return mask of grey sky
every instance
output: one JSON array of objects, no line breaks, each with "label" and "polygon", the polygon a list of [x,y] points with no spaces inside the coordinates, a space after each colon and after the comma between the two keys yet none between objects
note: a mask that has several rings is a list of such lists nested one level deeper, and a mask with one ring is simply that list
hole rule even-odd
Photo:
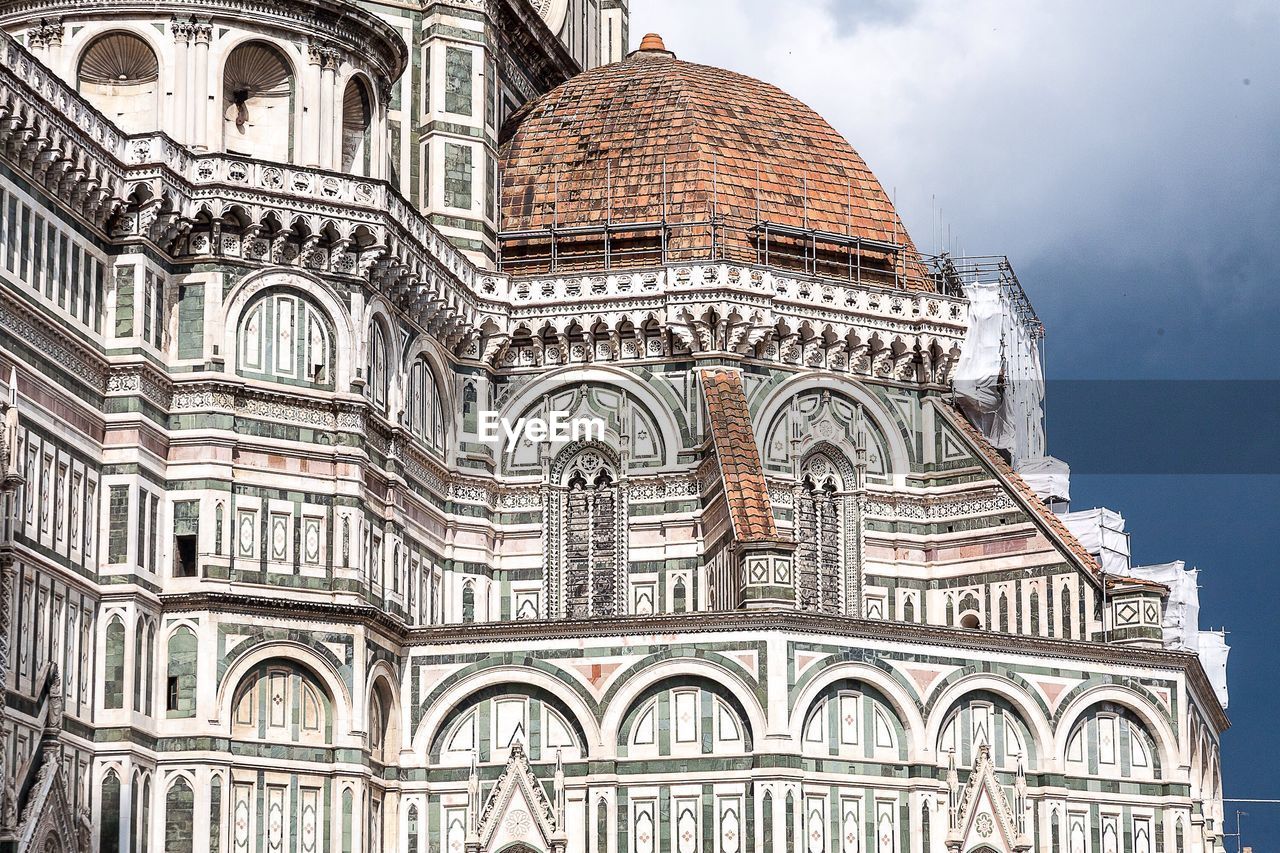
[{"label": "grey sky", "polygon": [[[632,0],[633,33],[658,30],[681,58],[726,67],[773,82],[813,106],[852,142],[891,192],[919,247],[937,249],[934,209],[940,206],[960,247],[971,253],[1009,253],[1046,326],[1050,378],[1117,379],[1180,378],[1280,379],[1274,341],[1280,306],[1280,3],[1275,0],[781,0]],[[1280,476],[1122,476],[1101,474],[1072,477],[1076,508],[1107,504],[1124,512],[1136,561],[1150,563],[1181,559],[1202,568],[1201,624],[1230,627],[1233,728],[1224,737],[1224,788],[1228,796],[1280,798],[1273,768],[1280,762],[1280,737],[1275,728],[1275,543],[1280,537]],[[1096,444],[1119,448],[1119,434],[1140,442],[1164,441],[1171,454],[1245,446],[1258,434],[1274,436],[1276,424],[1247,402],[1215,432],[1191,417],[1185,434],[1159,439],[1143,405],[1083,399],[1061,403],[1075,421],[1055,432],[1055,388],[1048,398],[1049,450],[1070,459]],[[1245,845],[1280,836],[1280,808],[1250,805]],[[1191,410],[1209,405],[1188,391],[1176,400]],[[1258,385],[1259,399],[1274,399],[1275,381]]]},{"label": "grey sky", "polygon": [[[1212,348],[1213,369],[1193,368],[1202,377],[1228,365],[1248,376],[1276,376],[1275,361],[1263,364],[1255,340],[1231,341],[1238,351],[1219,348],[1240,322],[1280,310],[1273,246],[1280,222],[1280,4],[1267,0],[998,2],[994,0],[787,0],[632,0],[633,38],[653,29],[683,59],[727,67],[773,82],[813,106],[853,143],[891,193],[922,251],[939,249],[938,208],[955,247],[972,254],[1009,253],[1054,332],[1072,332],[1079,300],[1094,300],[1110,333],[1140,332],[1128,361],[1136,375],[1183,375],[1164,366],[1184,348]],[[1075,373],[1093,376],[1095,366],[1086,358]]]}]

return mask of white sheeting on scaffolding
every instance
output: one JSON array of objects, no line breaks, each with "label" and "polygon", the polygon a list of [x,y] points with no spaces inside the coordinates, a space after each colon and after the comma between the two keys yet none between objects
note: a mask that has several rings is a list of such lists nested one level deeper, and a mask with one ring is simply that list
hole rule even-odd
[{"label": "white sheeting on scaffolding", "polygon": [[1163,624],[1163,646],[1168,649],[1198,653],[1204,669],[1223,708],[1227,707],[1226,665],[1229,648],[1225,642],[1225,634],[1220,631],[1200,631],[1199,626],[1198,569],[1187,569],[1183,560],[1170,563],[1131,567],[1129,575],[1136,578],[1158,582],[1168,587],[1170,591],[1165,605]]},{"label": "white sheeting on scaffolding", "polygon": [[1120,575],[1130,574],[1130,547],[1124,519],[1118,512],[1104,508],[1059,514],[1059,517],[1086,550],[1097,558],[1105,573]]},{"label": "white sheeting on scaffolding", "polygon": [[1051,456],[1029,457],[1020,461],[1017,467],[1017,472],[1042,501],[1070,502],[1070,468],[1066,462]]},{"label": "white sheeting on scaffolding", "polygon": [[965,285],[970,311],[969,326],[953,378],[959,404],[993,444],[1010,453],[1015,470],[1023,460],[1045,457],[1043,406],[1045,389],[1038,336],[1019,316],[1000,282],[972,282]]},{"label": "white sheeting on scaffolding", "polygon": [[1225,640],[1225,631],[1200,631],[1198,641],[1198,652],[1201,663],[1220,703],[1224,711],[1228,706],[1227,661],[1230,649]]},{"label": "white sheeting on scaffolding", "polygon": [[1199,629],[1198,570],[1186,568],[1183,560],[1170,563],[1131,567],[1129,575],[1138,579],[1154,581],[1169,587],[1170,592],[1164,611],[1163,626],[1163,643],[1165,648],[1186,651],[1197,651]]}]

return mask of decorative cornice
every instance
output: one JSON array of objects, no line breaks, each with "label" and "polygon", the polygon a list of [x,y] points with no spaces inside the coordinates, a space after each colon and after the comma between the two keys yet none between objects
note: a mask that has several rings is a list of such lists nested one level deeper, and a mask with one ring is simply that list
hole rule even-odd
[{"label": "decorative cornice", "polygon": [[1230,727],[1230,720],[1215,699],[1213,689],[1196,654],[1192,653],[1031,636],[1021,636],[920,624],[874,620],[796,610],[732,611],[577,620],[567,619],[514,621],[419,627],[409,626],[372,605],[344,605],[212,592],[160,595],[165,613],[200,611],[258,615],[299,621],[340,621],[376,627],[404,646],[433,646],[494,643],[512,647],[535,641],[739,632],[756,636],[766,633],[816,634],[843,639],[943,647],[972,652],[1181,672],[1220,733]]}]

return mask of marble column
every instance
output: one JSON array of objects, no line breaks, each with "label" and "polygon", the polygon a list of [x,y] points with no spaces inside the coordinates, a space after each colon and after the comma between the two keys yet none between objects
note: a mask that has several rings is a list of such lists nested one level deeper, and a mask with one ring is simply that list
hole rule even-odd
[{"label": "marble column", "polygon": [[192,108],[189,89],[189,49],[193,28],[191,21],[175,19],[170,25],[175,44],[173,72],[173,95],[172,120],[169,130],[174,139],[181,143],[186,143],[191,139],[190,131]]},{"label": "marble column", "polygon": [[320,149],[319,166],[326,169],[334,169],[335,133],[335,107],[337,103],[335,92],[336,71],[340,60],[340,54],[336,49],[328,48],[324,52],[321,72],[319,145]]},{"label": "marble column", "polygon": [[308,47],[308,63],[305,77],[300,88],[298,101],[302,109],[302,138],[297,149],[297,159],[301,164],[314,167],[320,164],[319,132],[320,122],[319,96],[321,85],[321,68],[324,56],[324,48],[321,42],[311,42]]},{"label": "marble column", "polygon": [[194,124],[191,140],[193,148],[198,151],[209,151],[210,145],[208,126],[208,117],[210,109],[209,96],[209,49],[212,32],[212,28],[209,22],[196,22],[193,27],[195,43],[192,95],[194,103]]}]

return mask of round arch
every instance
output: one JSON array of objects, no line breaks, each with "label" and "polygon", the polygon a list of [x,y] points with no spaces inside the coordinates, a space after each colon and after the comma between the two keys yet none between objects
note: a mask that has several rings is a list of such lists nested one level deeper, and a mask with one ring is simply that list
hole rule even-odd
[{"label": "round arch", "polygon": [[107,24],[80,32],[66,48],[72,58],[69,71],[77,91],[126,133],[145,133],[161,129],[162,94],[166,85],[163,47],[154,30],[147,32],[148,28]]},{"label": "round arch", "polygon": [[641,663],[623,675],[623,679],[610,689],[601,722],[600,730],[606,748],[611,754],[616,751],[622,724],[631,708],[648,689],[664,681],[680,677],[699,676],[717,684],[738,699],[751,731],[753,742],[758,743],[769,731],[765,715],[756,698],[754,688],[728,666],[720,664],[711,659],[687,657],[668,657]]},{"label": "round arch", "polygon": [[766,391],[765,401],[753,419],[753,426],[758,440],[765,435],[769,427],[792,398],[807,391],[837,391],[861,406],[887,441],[889,458],[887,465],[891,485],[901,488],[910,469],[910,454],[897,420],[866,387],[843,374],[826,371],[799,374]]},{"label": "round arch", "polygon": [[445,377],[452,376],[452,366],[444,349],[435,338],[425,333],[420,333],[412,338],[399,361],[402,373],[406,373],[419,357],[423,357],[436,375],[437,385],[442,396],[442,404],[447,406],[447,411],[460,410],[458,398],[451,382],[445,381]]},{"label": "round arch", "polygon": [[[227,40],[218,43],[216,55],[210,55],[210,67],[216,69],[214,78],[210,80],[209,93],[216,93],[217,114],[219,118],[215,137],[221,150],[229,152],[231,139],[227,130],[228,93],[235,81],[228,81],[228,72],[239,51],[258,45],[269,51],[282,63],[289,88],[289,108],[287,117],[282,122],[289,134],[283,150],[276,148],[265,154],[257,151],[242,152],[254,158],[284,163],[298,162],[299,152],[294,140],[302,140],[302,111],[298,106],[298,95],[303,78],[299,71],[302,59],[296,47],[287,41],[256,32],[231,32]],[[249,66],[263,72],[267,68],[260,63],[254,63]],[[274,145],[279,145],[280,140],[273,140]]]},{"label": "round arch", "polygon": [[920,735],[926,728],[924,719],[909,691],[889,673],[869,664],[845,661],[833,664],[812,677],[796,697],[791,708],[788,729],[793,742],[797,744],[801,743],[804,723],[810,711],[822,692],[835,683],[849,680],[863,682],[879,691],[890,703],[905,731],[908,740],[907,761],[916,761],[920,750]]},{"label": "round arch", "polygon": [[368,731],[369,725],[369,711],[376,692],[382,690],[388,702],[386,723],[389,731],[394,731],[398,743],[395,749],[397,753],[404,748],[403,733],[406,729],[399,685],[399,674],[391,663],[381,659],[370,666],[365,682],[364,699],[365,703],[359,714],[362,726]]},{"label": "round arch", "polygon": [[[542,376],[523,388],[503,406],[499,414],[502,418],[513,420],[520,417],[539,402],[543,397],[568,387],[598,383],[609,385],[630,394],[644,405],[646,412],[660,431],[664,455],[661,464],[663,470],[674,468],[681,441],[681,425],[673,407],[638,376],[621,368],[606,365],[578,366],[565,367]],[[504,442],[502,453],[507,452]]]},{"label": "round arch", "polygon": [[515,665],[500,665],[479,670],[462,676],[442,692],[434,692],[429,698],[430,706],[426,715],[420,720],[409,745],[416,759],[424,765],[429,761],[429,750],[449,716],[471,696],[486,689],[510,684],[514,686],[531,685],[553,694],[563,702],[585,734],[587,751],[594,755],[601,747],[601,733],[594,710],[584,701],[572,683],[540,669]]},{"label": "round arch", "polygon": [[224,302],[221,354],[223,358],[234,359],[237,353],[239,324],[244,312],[264,289],[275,287],[291,289],[311,299],[323,312],[331,324],[334,336],[334,388],[340,392],[348,389],[353,376],[351,359],[352,343],[355,338],[349,312],[332,288],[321,279],[298,270],[267,269],[247,276],[230,290]]},{"label": "round arch", "polygon": [[[375,325],[380,329],[384,343],[383,362],[382,367],[386,374],[386,386],[384,390],[383,415],[393,423],[403,405],[403,373],[400,368],[399,347],[399,325],[395,322],[393,309],[384,297],[377,295],[365,304],[357,331],[357,338],[360,342],[358,368],[363,371],[370,363],[370,349],[373,343],[372,329]],[[369,375],[363,375],[367,395],[374,378]]]},{"label": "round arch", "polygon": [[[369,75],[361,69],[353,68],[347,73],[339,75],[335,82],[335,94],[341,93],[341,98],[334,111],[339,128],[335,138],[338,148],[334,162],[334,167],[347,174],[370,178],[380,178],[380,166],[378,162],[379,148],[375,143],[382,133],[380,120],[381,112],[377,87]],[[364,113],[364,127],[357,129],[357,124],[347,110],[358,105],[356,99],[351,98],[353,86]]]},{"label": "round arch", "polygon": [[1121,706],[1135,714],[1155,740],[1160,753],[1159,757],[1164,774],[1169,774],[1172,769],[1183,762],[1178,757],[1177,738],[1163,714],[1149,699],[1131,690],[1114,685],[1107,684],[1089,688],[1078,695],[1057,715],[1059,722],[1053,742],[1055,759],[1059,756],[1065,756],[1068,740],[1077,722],[1092,707],[1101,703],[1110,703]]},{"label": "round arch", "polygon": [[1029,691],[1008,678],[982,673],[966,675],[949,685],[934,700],[928,714],[922,749],[931,753],[935,752],[942,729],[954,704],[969,693],[984,692],[996,695],[1009,702],[1017,712],[1035,741],[1036,755],[1044,762],[1046,746],[1054,743],[1053,733],[1043,709]]},{"label": "round arch", "polygon": [[315,676],[328,692],[334,708],[334,743],[352,732],[352,696],[334,665],[303,643],[291,641],[274,641],[262,644],[239,658],[229,667],[219,683],[216,696],[218,712],[217,722],[219,730],[230,731],[234,704],[232,700],[234,693],[249,672],[261,664],[274,660],[281,660],[301,666]]}]

